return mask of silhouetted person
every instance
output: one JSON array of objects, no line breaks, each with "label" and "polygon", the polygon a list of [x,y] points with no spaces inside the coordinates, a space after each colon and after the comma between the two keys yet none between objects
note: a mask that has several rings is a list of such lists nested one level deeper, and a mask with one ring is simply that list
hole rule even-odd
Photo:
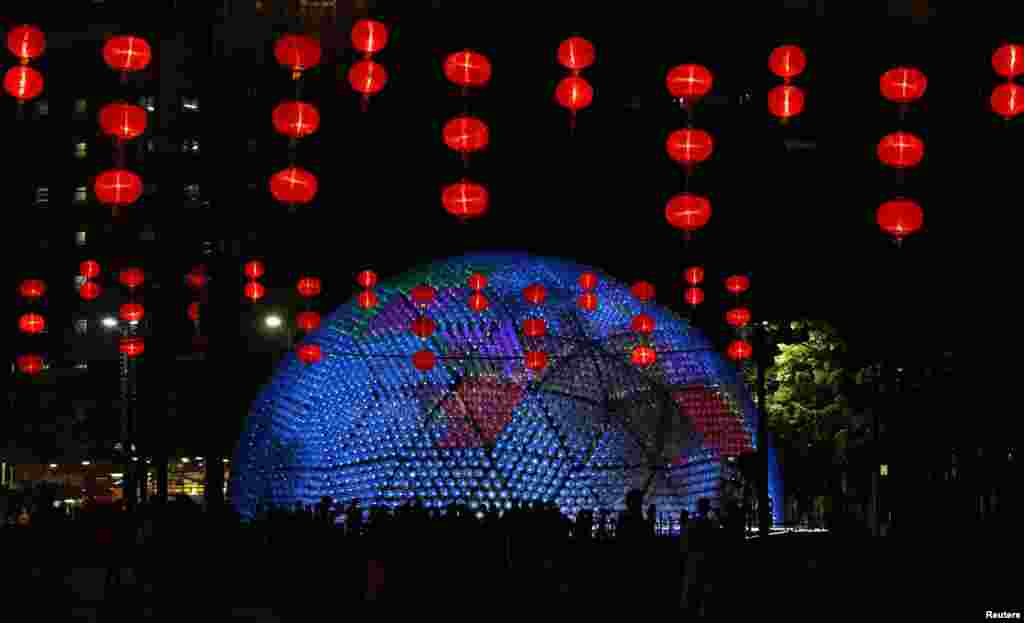
[{"label": "silhouetted person", "polygon": [[657,532],[657,508],[655,504],[650,504],[647,509],[646,522],[647,520],[647,536],[652,537],[656,536]]},{"label": "silhouetted person", "polygon": [[683,604],[694,612],[703,615],[705,610],[709,586],[713,579],[711,571],[717,551],[718,529],[712,517],[710,500],[701,497],[698,501],[697,515],[687,533],[687,550],[686,581],[684,587]]},{"label": "silhouetted person", "polygon": [[354,498],[346,511],[346,521],[345,530],[347,536],[358,536],[362,534],[363,515],[362,510],[359,506],[359,500]]},{"label": "silhouetted person", "polygon": [[639,490],[632,490],[626,496],[626,510],[620,515],[616,529],[616,540],[622,543],[634,544],[642,541],[647,531],[647,523],[644,518],[642,510],[643,492]]}]

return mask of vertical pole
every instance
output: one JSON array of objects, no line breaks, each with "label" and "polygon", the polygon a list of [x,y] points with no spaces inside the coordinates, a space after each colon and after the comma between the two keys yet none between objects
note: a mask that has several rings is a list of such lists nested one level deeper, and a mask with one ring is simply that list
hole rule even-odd
[{"label": "vertical pole", "polygon": [[768,451],[767,419],[766,414],[767,407],[766,386],[766,368],[768,364],[768,341],[764,324],[762,320],[756,324],[756,335],[755,356],[757,364],[757,425],[756,436],[761,482],[758,489],[759,525],[759,536],[763,538],[769,536],[772,523],[772,518],[769,510],[770,498],[769,494],[770,470],[770,463]]}]

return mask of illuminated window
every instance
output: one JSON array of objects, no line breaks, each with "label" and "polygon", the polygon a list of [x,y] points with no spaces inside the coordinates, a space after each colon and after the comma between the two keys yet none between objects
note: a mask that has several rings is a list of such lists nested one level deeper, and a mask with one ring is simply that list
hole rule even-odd
[{"label": "illuminated window", "polygon": [[87,231],[78,231],[75,235],[75,244],[80,247],[85,246],[87,242]]},{"label": "illuminated window", "polygon": [[88,112],[88,104],[87,100],[83,98],[75,99],[73,112],[76,118],[85,116]]},{"label": "illuminated window", "polygon": [[48,187],[37,187],[35,193],[35,205],[38,207],[44,207],[44,208],[48,206],[48,200],[49,192]]},{"label": "illuminated window", "polygon": [[883,476],[888,476],[889,474],[889,466],[886,464],[881,464],[880,469],[880,475]]},{"label": "illuminated window", "polygon": [[77,335],[84,335],[88,333],[88,327],[89,323],[87,318],[78,318],[75,323],[75,330]]},{"label": "illuminated window", "polygon": [[49,110],[49,106],[48,101],[44,99],[37,102],[35,109],[35,113],[37,117],[43,117],[48,116]]},{"label": "illuminated window", "polygon": [[74,148],[74,154],[75,158],[80,159],[85,158],[88,154],[88,147],[86,142],[80,140],[75,143]]},{"label": "illuminated window", "polygon": [[184,191],[186,199],[191,200],[198,200],[200,196],[200,189],[199,184],[189,184],[185,186]]},{"label": "illuminated window", "polygon": [[199,101],[197,97],[182,97],[182,106],[183,110],[193,112],[199,111]]},{"label": "illuminated window", "polygon": [[74,203],[86,203],[88,196],[88,192],[86,186],[79,186],[74,189],[73,200]]},{"label": "illuminated window", "polygon": [[77,362],[74,366],[75,369],[83,370],[87,370],[88,368],[88,362],[84,361],[79,361],[81,362]]},{"label": "illuminated window", "polygon": [[138,104],[150,112],[154,112],[156,108],[155,96],[143,96],[139,98]]},{"label": "illuminated window", "polygon": [[196,154],[199,153],[199,140],[196,138],[190,138],[183,141],[182,151],[185,153],[192,153]]}]

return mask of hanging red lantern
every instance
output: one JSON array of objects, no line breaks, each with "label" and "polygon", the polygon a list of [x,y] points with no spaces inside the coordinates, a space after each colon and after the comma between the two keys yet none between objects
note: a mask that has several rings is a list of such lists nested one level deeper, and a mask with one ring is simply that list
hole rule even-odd
[{"label": "hanging red lantern", "polygon": [[466,219],[480,216],[487,212],[489,201],[489,194],[484,186],[470,181],[462,181],[445,187],[442,191],[442,204],[447,212],[461,219]]},{"label": "hanging red lantern", "polygon": [[369,19],[361,19],[353,25],[351,32],[351,40],[354,49],[366,55],[377,53],[387,45],[389,36],[388,30],[386,25],[380,21]]},{"label": "hanging red lantern", "polygon": [[80,271],[79,274],[86,279],[95,279],[100,275],[101,267],[99,263],[94,260],[86,260],[81,262],[79,267]]},{"label": "hanging red lantern", "polygon": [[410,329],[413,334],[420,338],[425,339],[429,338],[434,334],[436,326],[434,321],[430,318],[425,316],[420,316],[412,321]]},{"label": "hanging red lantern", "polygon": [[577,300],[577,304],[579,308],[589,312],[596,310],[598,303],[598,298],[595,293],[588,291],[580,295]]},{"label": "hanging red lantern", "polygon": [[777,76],[787,81],[795,77],[800,74],[805,70],[807,61],[805,53],[800,47],[793,45],[784,45],[776,48],[770,53],[768,62],[770,71]]},{"label": "hanging red lantern", "polygon": [[298,329],[308,332],[313,331],[319,328],[321,324],[321,319],[320,314],[314,311],[302,311],[296,315],[296,325]]},{"label": "hanging red lantern", "polygon": [[523,289],[522,293],[525,301],[534,305],[540,305],[544,303],[546,296],[546,289],[542,284],[534,283]]},{"label": "hanging red lantern", "polygon": [[905,132],[897,132],[884,136],[879,143],[877,149],[878,158],[885,165],[896,168],[904,168],[916,166],[923,159],[924,151],[924,144],[922,140],[913,134]]},{"label": "hanging red lantern", "polygon": [[46,284],[43,280],[35,279],[28,279],[21,282],[19,286],[19,293],[22,297],[31,301],[41,298],[45,293],[47,288]]},{"label": "hanging red lantern", "polygon": [[675,161],[687,165],[693,165],[707,160],[713,152],[713,140],[710,134],[702,130],[689,128],[685,128],[671,132],[666,141],[666,150],[669,156]]},{"label": "hanging red lantern", "polygon": [[42,315],[32,312],[21,315],[19,319],[19,328],[23,333],[30,334],[38,334],[43,332],[45,328],[45,319]]},{"label": "hanging red lantern", "polygon": [[280,103],[272,112],[272,122],[276,132],[294,139],[299,139],[313,134],[318,130],[320,123],[320,117],[318,109],[314,105],[307,102],[293,100]]},{"label": "hanging red lantern", "polygon": [[373,270],[363,270],[357,274],[356,281],[359,286],[365,289],[372,289],[378,283],[378,276]]},{"label": "hanging red lantern", "polygon": [[666,221],[675,228],[691,233],[705,226],[709,221],[712,213],[710,201],[704,197],[688,193],[682,193],[674,196],[666,203],[665,214]]},{"label": "hanging red lantern", "polygon": [[487,277],[480,273],[475,273],[470,276],[467,282],[470,289],[477,292],[485,288],[488,282]]},{"label": "hanging red lantern", "polygon": [[645,281],[639,281],[634,284],[631,289],[632,295],[642,302],[647,302],[654,299],[656,295],[656,290],[654,285]]},{"label": "hanging red lantern", "polygon": [[367,289],[360,293],[357,298],[357,303],[360,308],[368,310],[373,308],[379,303],[379,299],[374,291]]},{"label": "hanging red lantern", "polygon": [[265,287],[260,283],[256,281],[249,281],[245,286],[243,292],[245,297],[253,301],[256,301],[264,297],[265,293]]},{"label": "hanging red lantern", "polygon": [[475,312],[484,312],[489,306],[489,302],[486,296],[479,292],[476,292],[469,296],[468,304],[470,309]]},{"label": "hanging red lantern", "polygon": [[749,359],[752,354],[752,348],[750,344],[743,340],[734,340],[728,345],[727,352],[727,356],[731,359],[737,361]]},{"label": "hanging red lantern", "polygon": [[632,330],[638,333],[645,334],[649,334],[653,332],[655,328],[655,319],[647,313],[640,313],[633,317],[631,324]]},{"label": "hanging red lantern", "polygon": [[43,357],[37,354],[27,354],[23,355],[19,355],[16,360],[18,370],[24,374],[29,375],[34,375],[40,373],[44,367],[44,361]]},{"label": "hanging red lantern", "polygon": [[42,55],[46,47],[45,35],[39,28],[33,25],[20,25],[9,30],[6,42],[8,50],[24,64]]},{"label": "hanging red lantern", "polygon": [[106,105],[100,110],[99,123],[102,131],[108,135],[124,141],[133,140],[142,134],[147,128],[147,113],[142,107],[122,102],[115,102]]},{"label": "hanging red lantern", "polygon": [[119,311],[119,317],[122,321],[129,322],[139,322],[144,318],[145,312],[143,305],[136,303],[128,303],[121,305]]},{"label": "hanging red lantern", "polygon": [[771,89],[768,94],[768,107],[771,114],[783,120],[787,120],[802,113],[805,105],[805,97],[803,91],[798,87],[786,84],[777,86]]},{"label": "hanging red lantern", "polygon": [[704,66],[693,64],[684,64],[673,68],[667,73],[666,84],[669,93],[676,98],[698,99],[703,97],[712,89],[713,79],[711,72]]},{"label": "hanging red lantern", "polygon": [[992,66],[997,74],[1008,79],[1012,79],[1024,74],[1024,46],[1017,44],[1007,44],[998,48],[993,55],[992,60]]},{"label": "hanging red lantern", "polygon": [[200,302],[191,302],[187,308],[187,316],[190,320],[194,322],[198,322],[200,318]]},{"label": "hanging red lantern", "polygon": [[522,323],[522,332],[525,337],[534,338],[546,336],[546,323],[544,319],[540,318],[527,318]]},{"label": "hanging red lantern", "polygon": [[478,151],[487,147],[489,143],[489,129],[485,122],[475,117],[468,115],[460,115],[449,120],[445,125],[442,132],[442,136],[445,143],[452,150],[461,153],[469,153]]},{"label": "hanging red lantern", "polygon": [[369,59],[364,59],[353,64],[348,73],[348,79],[352,89],[367,97],[381,92],[386,85],[389,76],[384,66]]},{"label": "hanging red lantern", "polygon": [[275,200],[286,205],[305,204],[313,201],[318,189],[318,184],[316,176],[310,172],[298,167],[292,166],[275,173],[270,180],[270,191]]},{"label": "hanging red lantern", "polygon": [[196,290],[200,290],[205,287],[208,281],[208,277],[203,273],[194,269],[185,276],[186,283],[189,288]]},{"label": "hanging red lantern", "polygon": [[82,299],[87,301],[91,301],[96,299],[100,296],[102,291],[100,287],[96,282],[90,281],[84,281],[79,288],[79,294]]},{"label": "hanging red lantern", "polygon": [[316,277],[302,277],[297,283],[297,291],[299,295],[305,298],[311,298],[317,296],[321,293],[322,284],[320,279]]},{"label": "hanging red lantern", "polygon": [[308,365],[320,362],[322,358],[322,351],[319,344],[300,344],[296,349],[297,358],[303,363]]},{"label": "hanging red lantern", "polygon": [[98,174],[94,184],[94,191],[97,199],[100,203],[108,205],[121,206],[129,205],[136,202],[143,194],[143,184],[141,178],[133,172],[122,169],[111,169]]},{"label": "hanging red lantern", "polygon": [[1008,120],[1017,116],[1024,110],[1024,87],[1012,82],[1008,82],[998,86],[994,89],[990,99],[990,103],[994,112]]},{"label": "hanging red lantern", "polygon": [[634,347],[631,353],[631,360],[633,364],[642,367],[646,367],[655,363],[657,358],[657,353],[653,347],[641,344]]},{"label": "hanging red lantern", "polygon": [[684,278],[687,283],[694,286],[698,285],[704,281],[705,272],[703,268],[699,266],[688,267],[684,272]]},{"label": "hanging red lantern", "polygon": [[487,85],[491,77],[492,69],[490,61],[482,54],[469,50],[451,53],[444,62],[444,72],[447,79],[458,86],[465,87],[483,87]]},{"label": "hanging red lantern", "polygon": [[591,42],[584,38],[578,36],[574,36],[562,41],[557,51],[557,59],[560,65],[573,72],[578,72],[589,67],[595,62],[596,56],[595,48]]},{"label": "hanging red lantern", "polygon": [[108,40],[104,46],[102,52],[104,60],[108,66],[117,71],[126,72],[133,72],[145,69],[149,64],[152,58],[152,50],[147,41],[143,38],[131,35],[113,37]]},{"label": "hanging red lantern", "polygon": [[433,352],[426,350],[422,350],[413,354],[412,361],[414,367],[423,372],[429,371],[435,366],[437,358]]},{"label": "hanging red lantern", "polygon": [[734,308],[727,311],[725,317],[727,323],[731,326],[738,328],[746,326],[751,321],[751,312],[746,308],[739,307],[741,308]]},{"label": "hanging red lantern", "polygon": [[131,290],[143,284],[145,280],[145,274],[143,270],[135,267],[127,268],[120,271],[118,278],[121,284]]},{"label": "hanging red lantern", "polygon": [[898,103],[910,103],[924,95],[927,85],[927,80],[924,74],[915,68],[899,67],[885,72],[880,79],[880,88],[882,96],[886,99]]},{"label": "hanging red lantern", "polygon": [[274,51],[275,58],[281,66],[291,69],[293,79],[298,79],[302,72],[318,65],[321,59],[321,48],[318,41],[310,37],[304,35],[286,34],[279,38],[275,44]]},{"label": "hanging red lantern", "polygon": [[265,267],[262,261],[256,260],[251,260],[245,264],[243,269],[245,276],[252,280],[260,279],[265,273]]},{"label": "hanging red lantern", "polygon": [[542,351],[529,351],[525,353],[525,366],[529,369],[535,371],[541,371],[548,365],[548,357],[546,353]]},{"label": "hanging red lantern", "polygon": [[923,212],[921,208],[916,202],[906,199],[897,199],[885,202],[879,208],[876,215],[876,222],[882,230],[897,240],[900,240],[920,230],[923,225]]},{"label": "hanging red lantern", "polygon": [[120,338],[119,347],[120,352],[130,358],[136,357],[144,353],[145,347],[144,337],[136,336],[124,336]]},{"label": "hanging red lantern", "polygon": [[558,83],[555,93],[558,104],[575,114],[575,113],[590,106],[593,100],[594,93],[592,87],[586,79],[575,75],[564,78]]},{"label": "hanging red lantern", "polygon": [[422,307],[425,307],[434,302],[436,295],[436,290],[432,287],[425,284],[421,284],[411,289],[409,293],[410,297],[415,305]]},{"label": "hanging red lantern", "polygon": [[5,74],[3,84],[6,92],[21,102],[32,100],[42,93],[44,85],[43,75],[33,68],[28,66],[19,65],[10,68]]},{"label": "hanging red lantern", "polygon": [[725,281],[725,287],[728,292],[737,296],[747,291],[750,286],[750,279],[744,275],[734,275],[729,277]]},{"label": "hanging red lantern", "polygon": [[593,290],[598,285],[598,276],[592,272],[585,272],[580,275],[578,282],[581,289],[585,291]]},{"label": "hanging red lantern", "polygon": [[689,287],[684,292],[684,299],[685,303],[694,307],[701,304],[704,300],[705,297],[702,288],[698,287]]}]

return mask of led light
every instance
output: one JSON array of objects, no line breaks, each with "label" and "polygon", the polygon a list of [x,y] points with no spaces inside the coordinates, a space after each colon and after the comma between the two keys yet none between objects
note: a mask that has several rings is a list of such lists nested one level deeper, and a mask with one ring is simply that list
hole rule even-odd
[{"label": "led light", "polygon": [[103,318],[101,322],[104,327],[110,329],[114,328],[118,326],[118,320],[114,317],[108,316]]},{"label": "led light", "polygon": [[87,460],[86,461],[82,461],[81,464],[83,466],[90,466],[91,464],[91,462]]},{"label": "led light", "polygon": [[280,315],[272,314],[265,317],[265,325],[267,328],[276,329],[282,326],[283,320]]}]

